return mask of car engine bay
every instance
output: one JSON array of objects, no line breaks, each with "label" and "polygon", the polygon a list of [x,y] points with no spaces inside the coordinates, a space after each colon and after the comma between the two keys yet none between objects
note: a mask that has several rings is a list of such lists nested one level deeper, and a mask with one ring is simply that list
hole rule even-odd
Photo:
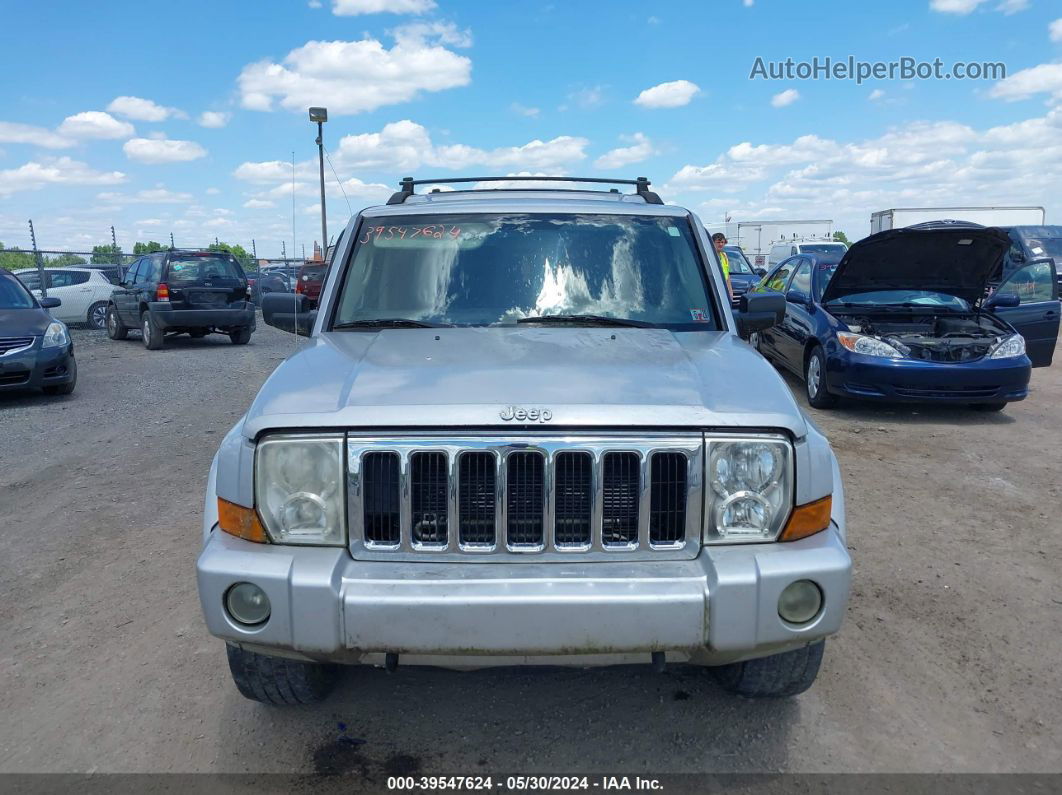
[{"label": "car engine bay", "polygon": [[876,338],[892,346],[909,358],[930,361],[963,362],[982,358],[1001,340],[1009,335],[1008,329],[992,315],[972,313],[924,314],[911,313],[906,315],[893,312],[888,314],[855,314],[838,316],[853,332]]}]

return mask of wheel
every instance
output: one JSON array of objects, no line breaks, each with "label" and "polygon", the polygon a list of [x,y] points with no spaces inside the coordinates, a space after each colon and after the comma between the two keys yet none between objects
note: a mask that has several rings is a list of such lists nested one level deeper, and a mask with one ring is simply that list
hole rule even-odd
[{"label": "wheel", "polygon": [[827,391],[825,380],[825,358],[821,346],[816,346],[807,358],[805,366],[805,383],[808,402],[813,407],[821,409],[827,409],[836,405],[838,399]]},{"label": "wheel", "polygon": [[192,338],[197,339],[203,338],[208,335],[208,330],[195,330],[188,333]]},{"label": "wheel", "polygon": [[765,657],[716,667],[710,669],[717,680],[726,690],[749,698],[771,698],[795,696],[807,690],[816,679],[824,652],[825,641],[821,641],[802,648]]},{"label": "wheel", "polygon": [[277,706],[290,706],[315,703],[324,699],[336,684],[339,672],[338,666],[308,662],[265,655],[245,650],[233,644],[226,644],[228,663],[233,680],[241,694],[246,698]]},{"label": "wheel", "polygon": [[1007,403],[1005,400],[998,402],[971,404],[972,409],[984,412],[1000,412],[1006,407]]},{"label": "wheel", "polygon": [[91,305],[88,310],[86,317],[86,321],[89,327],[94,329],[101,330],[107,327],[107,318],[108,304],[105,302],[98,302]]},{"label": "wheel", "polygon": [[143,343],[146,349],[151,350],[157,350],[162,348],[164,343],[164,334],[163,330],[159,328],[149,311],[144,311],[141,316],[141,327],[143,338]]},{"label": "wheel", "polygon": [[43,388],[44,393],[50,395],[67,395],[72,394],[76,386],[77,376],[77,367],[75,359],[71,358],[70,363],[72,374],[71,380],[67,383],[59,385],[47,386]]},{"label": "wheel", "polygon": [[122,324],[118,317],[115,307],[109,304],[106,309],[106,325],[108,337],[113,340],[125,340],[128,335],[128,328]]},{"label": "wheel", "polygon": [[244,345],[248,343],[251,337],[252,332],[250,327],[244,327],[230,333],[229,332],[229,337],[232,343],[236,345]]}]

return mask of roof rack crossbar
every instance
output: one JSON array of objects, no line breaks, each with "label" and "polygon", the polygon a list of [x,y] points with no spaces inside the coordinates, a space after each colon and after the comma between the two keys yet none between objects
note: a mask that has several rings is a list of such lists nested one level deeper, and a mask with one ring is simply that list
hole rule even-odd
[{"label": "roof rack crossbar", "polygon": [[[636,193],[644,199],[646,203],[663,204],[657,193],[649,190],[650,182],[647,177],[639,177],[633,180],[591,177],[547,176],[503,176],[469,177],[434,179],[422,179],[416,180],[411,177],[404,177],[400,183],[400,190],[390,196],[387,205],[404,203],[409,196],[414,195],[415,185],[449,184],[491,182],[558,182],[621,185],[635,185]],[[619,192],[613,189],[609,192]]]}]

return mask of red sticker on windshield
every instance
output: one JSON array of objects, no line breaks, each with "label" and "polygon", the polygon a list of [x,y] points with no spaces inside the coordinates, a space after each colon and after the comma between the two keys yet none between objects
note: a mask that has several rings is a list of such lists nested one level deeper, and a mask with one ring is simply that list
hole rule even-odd
[{"label": "red sticker on windshield", "polygon": [[691,316],[694,322],[708,322],[709,318],[706,310],[702,309],[690,309]]}]

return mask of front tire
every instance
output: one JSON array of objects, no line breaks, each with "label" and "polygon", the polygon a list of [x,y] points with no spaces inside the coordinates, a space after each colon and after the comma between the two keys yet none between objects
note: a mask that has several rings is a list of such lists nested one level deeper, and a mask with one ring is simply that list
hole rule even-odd
[{"label": "front tire", "polygon": [[164,344],[164,331],[157,325],[152,316],[150,311],[144,311],[141,316],[141,327],[143,338],[143,343],[146,349],[151,350],[157,350],[162,348]]},{"label": "front tire", "polygon": [[991,412],[1000,412],[1006,407],[1007,403],[1005,400],[998,402],[971,404],[971,408],[975,410],[988,413]]},{"label": "front tire", "polygon": [[291,706],[315,703],[324,699],[333,688],[338,678],[339,670],[335,665],[315,663],[265,655],[243,649],[233,644],[226,644],[227,657],[232,677],[240,693],[246,698],[275,706]]},{"label": "front tire", "polygon": [[710,668],[713,675],[724,689],[747,698],[775,698],[795,696],[809,689],[817,677],[824,651],[825,640],[798,649],[761,658]]},{"label": "front tire", "polygon": [[245,345],[250,341],[252,332],[248,326],[229,333],[229,337],[232,343],[236,345]]},{"label": "front tire", "polygon": [[108,305],[106,312],[106,325],[108,337],[113,340],[123,340],[127,339],[128,333],[128,328],[122,324],[117,314],[116,308],[112,305]]},{"label": "front tire", "polygon": [[91,305],[87,312],[86,319],[87,324],[91,329],[102,330],[107,327],[107,320],[108,304],[105,302],[98,302]]},{"label": "front tire", "polygon": [[813,408],[826,409],[834,407],[837,402],[837,397],[829,393],[826,386],[826,368],[825,357],[821,346],[816,346],[809,355],[805,364],[804,377],[808,402]]}]

